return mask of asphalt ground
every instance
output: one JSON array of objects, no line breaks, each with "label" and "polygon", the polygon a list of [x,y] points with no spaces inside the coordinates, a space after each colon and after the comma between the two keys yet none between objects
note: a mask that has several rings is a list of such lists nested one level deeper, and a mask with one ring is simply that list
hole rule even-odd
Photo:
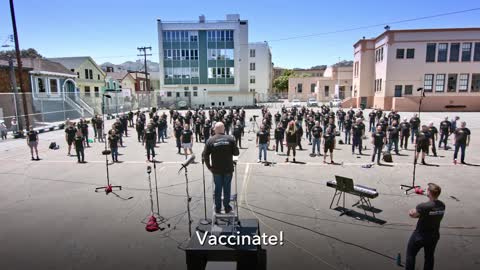
[{"label": "asphalt ground", "polygon": [[[129,137],[124,138],[126,147],[119,149],[121,163],[109,165],[111,184],[122,185],[123,189],[107,196],[103,192],[95,193],[95,187],[106,185],[106,168],[102,143],[93,143],[91,148],[86,148],[86,164],[77,164],[75,156],[68,157],[63,130],[40,134],[40,161],[31,161],[29,150],[24,140],[11,140],[0,144],[0,269],[186,269],[184,248],[188,240],[188,222],[186,214],[185,175],[177,172],[185,156],[176,154],[175,141],[171,138],[154,149],[157,153],[156,173],[158,185],[160,214],[167,219],[162,225],[166,230],[150,233],[145,231],[145,218],[151,214],[145,149],[136,141],[135,129],[129,128]],[[255,136],[247,126],[237,170],[237,180],[241,218],[259,218],[261,231],[271,235],[284,231],[285,241],[284,246],[266,247],[268,269],[402,269],[395,264],[399,252],[404,263],[407,241],[417,222],[408,216],[408,210],[427,200],[425,196],[414,194],[407,195],[398,187],[412,182],[413,150],[403,150],[386,166],[361,167],[370,163],[372,150],[369,140],[364,140],[364,156],[352,155],[350,145],[337,145],[334,155],[337,165],[323,164],[323,157],[310,157],[311,146],[303,138],[304,151],[297,151],[297,163],[284,163],[285,157],[268,150],[269,167],[257,162],[258,152],[255,146]],[[426,157],[430,166],[418,165],[416,172],[417,183],[425,188],[427,183],[434,182],[443,187],[440,199],[444,201],[447,209],[441,228],[441,238],[437,246],[435,269],[478,269],[480,262],[480,223],[479,188],[480,143],[477,137],[480,130],[479,113],[447,113],[451,117],[459,114],[473,133],[466,160],[471,165],[453,165],[453,150],[438,150],[439,157]],[[349,215],[341,215],[339,209],[328,209],[335,189],[326,186],[326,181],[333,180],[335,175],[352,177],[356,183],[376,188],[380,195],[371,201],[376,210],[375,218],[367,217],[361,208],[351,206],[357,198],[347,195],[346,207],[353,210]],[[203,199],[202,162],[189,166],[189,190],[191,197],[192,219],[194,224],[204,216]],[[211,173],[205,170],[207,186],[207,212],[210,217],[212,210]],[[421,113],[422,122],[433,121],[438,125],[446,113]],[[193,151],[199,157],[204,144],[194,142]],[[49,150],[48,145],[52,140],[61,146],[59,150]],[[423,264],[423,250],[417,257],[418,270]],[[247,110],[247,116],[260,113],[256,110]],[[401,113],[402,117],[410,117],[413,113]],[[150,178],[155,183],[154,172]]]}]

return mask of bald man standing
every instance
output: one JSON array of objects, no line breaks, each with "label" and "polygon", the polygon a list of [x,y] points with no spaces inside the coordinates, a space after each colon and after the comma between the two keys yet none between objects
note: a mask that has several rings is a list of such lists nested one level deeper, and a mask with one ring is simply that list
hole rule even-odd
[{"label": "bald man standing", "polygon": [[225,125],[221,122],[217,122],[214,127],[215,135],[209,138],[206,143],[203,153],[203,159],[208,169],[212,172],[215,185],[214,193],[215,213],[221,213],[222,203],[221,197],[223,192],[223,204],[225,213],[229,213],[233,210],[230,205],[231,183],[233,171],[234,171],[233,160],[233,156],[239,156],[239,150],[236,145],[234,137],[229,135],[225,135]]}]

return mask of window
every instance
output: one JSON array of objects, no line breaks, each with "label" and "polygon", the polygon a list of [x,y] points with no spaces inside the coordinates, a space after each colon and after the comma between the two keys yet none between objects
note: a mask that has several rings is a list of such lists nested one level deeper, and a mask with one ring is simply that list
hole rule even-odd
[{"label": "window", "polygon": [[93,79],[93,72],[90,68],[89,73],[90,80],[91,79]]},{"label": "window", "polygon": [[79,72],[76,72],[77,76],[77,78],[80,78],[80,76]]},{"label": "window", "polygon": [[480,61],[480,42],[476,42],[478,43],[475,43],[475,47],[474,52],[473,61]]},{"label": "window", "polygon": [[480,74],[476,73],[478,74],[472,74],[471,91],[472,92],[480,92]]},{"label": "window", "polygon": [[171,97],[172,96],[172,92],[171,91],[167,91],[167,97]]},{"label": "window", "polygon": [[472,43],[462,43],[462,62],[469,62],[471,59],[471,49]]},{"label": "window", "polygon": [[188,97],[189,96],[189,92],[184,92],[184,97]]},{"label": "window", "polygon": [[297,86],[297,91],[298,93],[302,93],[303,87],[302,83],[298,83]]},{"label": "window", "polygon": [[450,48],[450,62],[457,62],[459,61],[459,57],[460,43],[451,43]]},{"label": "window", "polygon": [[186,86],[185,85],[184,90],[189,90],[189,88],[190,87]]},{"label": "window", "polygon": [[250,76],[250,83],[253,84],[255,83],[255,76]]},{"label": "window", "polygon": [[46,88],[44,79],[42,78],[38,78],[37,81],[37,89],[39,93],[44,93],[46,92]]},{"label": "window", "polygon": [[85,79],[89,79],[89,70],[87,69],[85,69]]},{"label": "window", "polygon": [[90,96],[90,87],[89,86],[85,86],[84,88],[85,96]]},{"label": "window", "polygon": [[413,85],[405,85],[404,95],[412,95],[413,91]]},{"label": "window", "polygon": [[99,97],[99,93],[100,95],[99,91],[99,87],[94,87],[94,91],[95,97]]},{"label": "window", "polygon": [[459,91],[466,92],[464,91],[468,91],[469,79],[469,74],[460,74],[459,79]]},{"label": "window", "polygon": [[197,86],[193,86],[193,90],[196,91],[198,90],[198,87]]},{"label": "window", "polygon": [[375,84],[374,88],[375,86],[375,91],[378,92],[382,91],[382,79],[376,79],[374,83]]},{"label": "window", "polygon": [[329,97],[329,86],[327,85],[325,86],[324,87],[324,95],[325,97]]},{"label": "window", "polygon": [[255,89],[251,89],[248,91],[252,92],[255,92]]},{"label": "window", "polygon": [[431,92],[433,88],[433,79],[434,75],[432,74],[425,74],[424,77],[424,91],[429,92]]},{"label": "window", "polygon": [[[357,60],[354,64],[354,76],[357,77],[358,77],[359,69],[359,63]],[[321,74],[316,75],[319,77],[320,75]]]},{"label": "window", "polygon": [[229,96],[228,99],[229,102],[232,102],[233,101],[233,97],[231,96]]},{"label": "window", "polygon": [[253,71],[254,71],[256,67],[255,64],[256,63],[250,63],[250,70]]},{"label": "window", "polygon": [[250,57],[255,57],[255,52],[256,54],[255,49],[250,49],[249,53],[250,51]]},{"label": "window", "polygon": [[380,61],[383,61],[383,47],[381,47],[380,50]]},{"label": "window", "polygon": [[440,62],[445,62],[447,61],[448,49],[448,43],[439,43],[438,46],[438,57],[437,61]]},{"label": "window", "polygon": [[444,91],[445,81],[445,74],[438,74],[436,75],[435,90],[437,92],[442,92]]},{"label": "window", "polygon": [[448,74],[447,91],[448,92],[456,92],[457,78],[457,74]]},{"label": "window", "polygon": [[176,96],[177,98],[180,97],[180,92],[176,92]]},{"label": "window", "polygon": [[316,85],[317,84],[313,83],[311,85],[311,93],[314,93],[315,91]]},{"label": "window", "polygon": [[198,92],[196,91],[194,91],[193,94],[194,97],[197,97],[198,96]]},{"label": "window", "polygon": [[436,44],[434,43],[427,43],[426,52],[426,62],[435,62],[436,50]]},{"label": "window", "polygon": [[58,80],[56,79],[51,79],[49,80],[50,84],[50,92],[54,94],[58,94]]},{"label": "window", "polygon": [[97,75],[97,80],[100,80],[100,74]]},{"label": "window", "polygon": [[396,58],[398,59],[402,59],[404,58],[405,50],[406,49],[397,49],[396,52]]},{"label": "window", "polygon": [[413,59],[415,54],[415,49],[411,48],[409,48],[408,50],[407,48],[406,54],[406,58],[409,59]]},{"label": "window", "polygon": [[402,90],[403,86],[401,85],[395,85],[394,92],[394,96],[397,97],[401,97],[402,95]]}]

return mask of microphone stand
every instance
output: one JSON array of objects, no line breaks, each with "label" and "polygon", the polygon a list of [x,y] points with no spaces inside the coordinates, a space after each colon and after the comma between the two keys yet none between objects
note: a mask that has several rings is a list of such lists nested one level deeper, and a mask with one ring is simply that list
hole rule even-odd
[{"label": "microphone stand", "polygon": [[159,208],[159,199],[158,190],[157,173],[156,162],[155,158],[152,158],[153,162],[154,171],[155,185],[156,194],[157,212],[158,220],[162,222],[163,221],[166,219],[164,217],[160,215]]},{"label": "microphone stand", "polygon": [[203,187],[204,205],[204,219],[200,220],[200,224],[205,225],[211,224],[211,220],[209,219],[207,219],[207,215],[206,200],[206,193],[205,176],[205,167],[204,163],[205,161],[202,155],[202,164],[203,182]]},{"label": "microphone stand", "polygon": [[[413,179],[411,185],[403,185],[403,184],[400,186],[402,190],[405,190],[405,194],[408,195],[408,192],[415,189],[420,187],[420,186],[415,184],[416,178],[416,168],[417,164],[416,155],[416,151],[414,154]],[[420,88],[416,91],[421,91],[421,95],[419,103],[418,112],[418,117],[420,120],[421,108],[422,103],[424,96],[425,98],[424,88]],[[411,134],[411,136],[414,136],[414,134]],[[414,149],[415,151],[417,150],[415,149]]]},{"label": "microphone stand", "polygon": [[185,170],[186,189],[187,199],[187,212],[188,216],[189,230],[189,234],[190,238],[192,236],[191,227],[192,222],[191,219],[191,215],[190,206],[191,198],[189,194],[188,181],[188,171],[187,166],[183,166],[183,167]]}]

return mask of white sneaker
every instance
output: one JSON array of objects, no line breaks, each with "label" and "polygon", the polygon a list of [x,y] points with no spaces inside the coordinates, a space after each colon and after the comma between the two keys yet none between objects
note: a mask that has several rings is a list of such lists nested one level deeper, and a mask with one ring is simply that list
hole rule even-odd
[{"label": "white sneaker", "polygon": [[278,152],[275,152],[275,155],[278,155]]},{"label": "white sneaker", "polygon": [[257,163],[260,163],[262,161],[259,159],[257,159]]}]

